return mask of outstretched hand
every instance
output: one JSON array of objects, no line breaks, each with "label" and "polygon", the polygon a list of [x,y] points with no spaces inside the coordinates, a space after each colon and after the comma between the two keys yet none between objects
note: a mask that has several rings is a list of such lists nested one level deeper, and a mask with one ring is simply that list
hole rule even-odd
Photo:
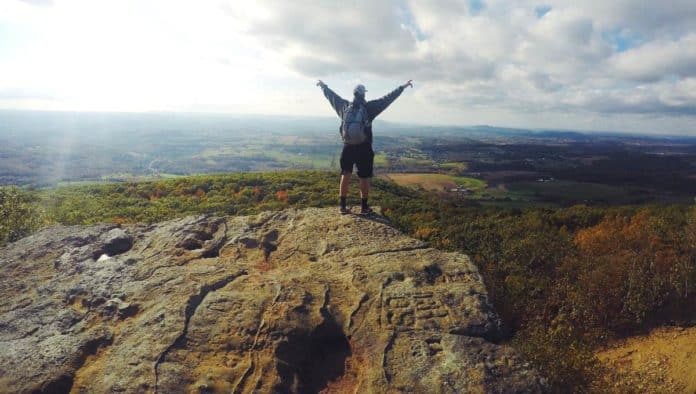
[{"label": "outstretched hand", "polygon": [[409,86],[413,88],[412,80],[408,80],[404,85],[402,85],[404,88],[409,87]]}]

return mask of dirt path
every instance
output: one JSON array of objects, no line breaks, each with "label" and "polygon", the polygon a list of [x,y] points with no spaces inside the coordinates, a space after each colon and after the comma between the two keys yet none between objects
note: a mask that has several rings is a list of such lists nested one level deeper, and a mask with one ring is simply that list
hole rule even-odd
[{"label": "dirt path", "polygon": [[609,372],[602,382],[598,382],[596,391],[631,393],[629,392],[670,393],[696,393],[696,327],[685,328],[677,327],[654,329],[649,335],[633,337],[622,341],[605,350],[598,352],[597,356]]}]

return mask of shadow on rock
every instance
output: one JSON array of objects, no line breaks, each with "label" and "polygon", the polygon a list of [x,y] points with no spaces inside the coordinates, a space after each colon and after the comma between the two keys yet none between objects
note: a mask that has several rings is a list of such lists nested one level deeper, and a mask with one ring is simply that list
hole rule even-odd
[{"label": "shadow on rock", "polygon": [[275,389],[280,392],[317,393],[326,388],[329,382],[339,379],[345,373],[345,361],[352,354],[349,342],[341,327],[327,311],[322,310],[324,321],[308,334],[304,332],[291,334],[286,341],[280,344],[275,352],[277,359],[276,367],[278,374],[281,378],[281,382]]}]

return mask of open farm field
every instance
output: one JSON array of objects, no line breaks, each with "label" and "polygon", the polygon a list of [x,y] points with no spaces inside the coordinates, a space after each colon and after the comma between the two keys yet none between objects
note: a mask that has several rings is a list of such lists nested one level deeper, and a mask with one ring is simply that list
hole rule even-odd
[{"label": "open farm field", "polygon": [[466,170],[468,167],[467,163],[463,162],[442,162],[444,163],[440,163],[437,165],[441,168],[445,168],[461,170]]},{"label": "open farm field", "polygon": [[416,187],[420,187],[426,190],[435,191],[448,191],[453,188],[462,187],[475,191],[483,190],[486,186],[486,183],[478,179],[466,177],[462,177],[443,174],[431,173],[390,173],[383,176],[401,186]]}]

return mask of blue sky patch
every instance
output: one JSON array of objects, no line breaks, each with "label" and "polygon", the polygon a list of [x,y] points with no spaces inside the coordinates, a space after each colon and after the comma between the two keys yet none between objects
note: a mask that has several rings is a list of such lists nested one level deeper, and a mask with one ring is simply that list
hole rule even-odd
[{"label": "blue sky patch", "polygon": [[427,37],[421,30],[417,24],[413,15],[410,9],[405,5],[397,7],[397,11],[398,15],[401,21],[401,27],[409,31],[413,35],[416,40],[420,41],[424,41]]},{"label": "blue sky patch", "polygon": [[603,38],[611,44],[615,51],[619,52],[623,52],[631,49],[641,45],[644,41],[639,35],[631,33],[625,29],[618,28],[607,32],[603,33]]},{"label": "blue sky patch", "polygon": [[474,15],[478,15],[485,7],[485,4],[483,0],[469,0],[469,10],[470,14]]},{"label": "blue sky patch", "polygon": [[541,18],[549,12],[551,11],[552,7],[549,5],[540,5],[536,7],[535,8],[536,17]]}]

